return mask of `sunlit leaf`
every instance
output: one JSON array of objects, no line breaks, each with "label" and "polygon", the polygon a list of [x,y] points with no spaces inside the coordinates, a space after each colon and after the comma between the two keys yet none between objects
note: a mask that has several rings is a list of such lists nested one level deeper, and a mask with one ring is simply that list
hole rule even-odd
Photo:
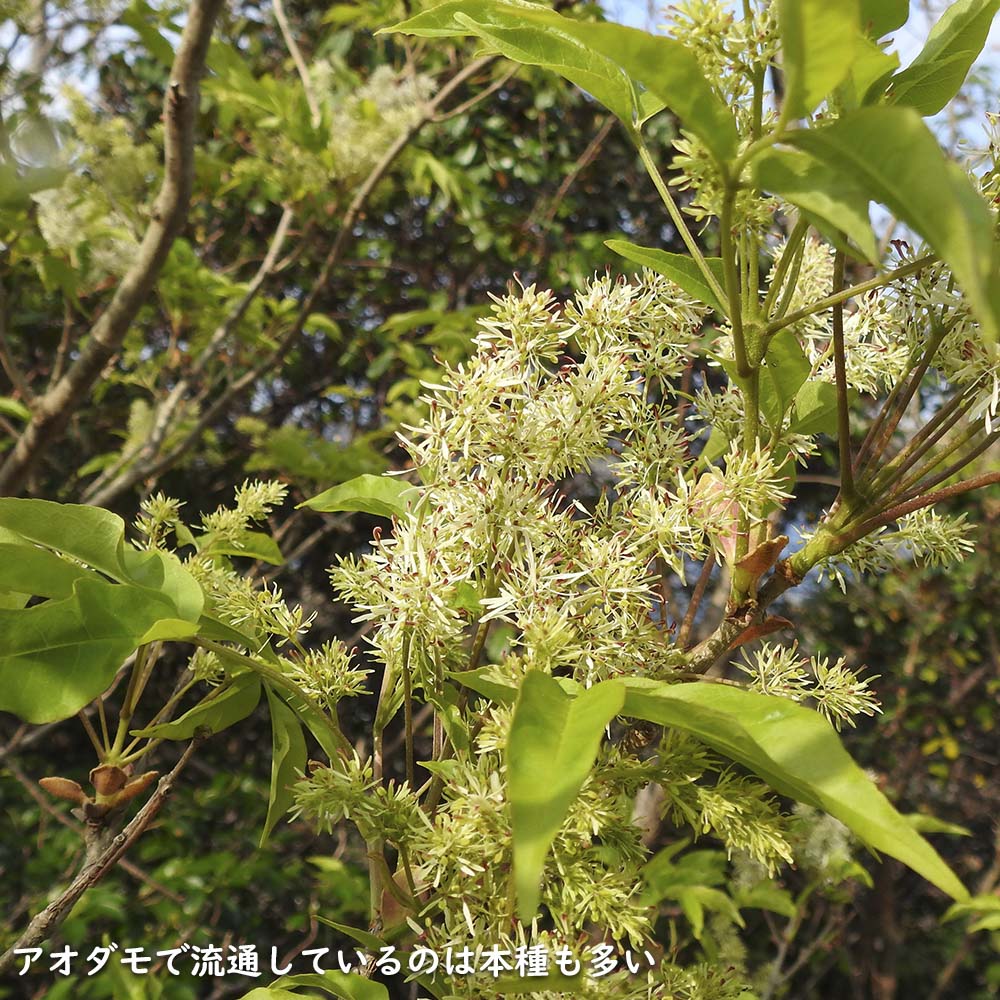
[{"label": "sunlit leaf", "polygon": [[909,66],[894,76],[891,82],[890,100],[897,104],[910,106],[926,117],[938,113],[956,96],[973,64],[985,45],[994,18],[1000,7],[1000,0],[957,0],[950,4],[933,26],[925,46]]},{"label": "sunlit leaf", "polygon": [[531,920],[538,907],[541,877],[547,852],[593,764],[605,728],[622,707],[625,691],[616,681],[599,684],[576,697],[567,696],[554,678],[537,671],[529,671],[523,681],[513,716],[506,753],[508,792],[512,817],[514,875],[519,911],[523,920]]},{"label": "sunlit leaf", "polygon": [[[689,256],[636,245],[623,240],[614,239],[605,241],[605,245],[615,253],[632,262],[648,268],[668,278],[694,298],[710,306],[722,315],[727,315],[728,309],[715,295],[695,261]],[[724,287],[724,270],[721,258],[707,258],[706,262],[720,286]]]},{"label": "sunlit leaf", "polygon": [[779,26],[786,83],[785,100],[792,117],[807,117],[845,77],[853,61],[855,47],[860,38],[858,0],[778,0]]},{"label": "sunlit leaf", "polygon": [[365,474],[325,491],[299,505],[323,512],[355,511],[388,517],[406,515],[419,494],[418,490],[409,483],[398,478]]},{"label": "sunlit leaf", "polygon": [[956,900],[967,898],[967,891],[930,844],[915,831],[848,755],[835,731],[820,715],[788,699],[763,695],[723,685],[701,683],[669,684],[643,678],[625,678],[626,697],[622,714],[681,729],[693,735],[731,760],[737,761],[764,779],[778,792],[822,810],[843,822],[862,842],[903,862]]}]

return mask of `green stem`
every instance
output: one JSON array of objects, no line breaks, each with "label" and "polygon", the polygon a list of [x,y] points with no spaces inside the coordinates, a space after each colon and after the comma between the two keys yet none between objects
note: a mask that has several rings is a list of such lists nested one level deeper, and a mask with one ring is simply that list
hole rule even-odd
[{"label": "green stem", "polygon": [[749,377],[752,371],[747,352],[744,334],[737,252],[733,239],[733,216],[736,191],[734,184],[727,184],[720,215],[720,243],[726,288],[726,299],[729,305],[729,320],[733,331],[734,353],[738,375],[744,379]]},{"label": "green stem", "polygon": [[[856,492],[853,474],[853,463],[851,455],[849,413],[849,399],[846,372],[846,358],[843,313],[844,301],[838,301],[833,308],[833,335],[838,427],[838,442],[841,486],[840,497],[849,506],[856,501]],[[835,291],[842,291],[845,283],[845,255],[841,249],[835,252],[833,280]]]},{"label": "green stem", "polygon": [[115,738],[104,761],[111,763],[116,763],[123,749],[137,700],[137,693],[140,688],[140,681],[149,647],[148,645],[142,645],[137,649],[130,673],[127,687],[119,714]]},{"label": "green stem", "polygon": [[[783,289],[786,276],[791,265],[799,253],[799,249],[803,244],[804,238],[808,230],[808,223],[804,217],[800,217],[794,226],[786,242],[763,304],[763,314],[770,320],[778,317],[772,315],[772,310],[779,292]],[[782,299],[790,299],[790,295]]]},{"label": "green stem", "polygon": [[216,653],[222,657],[236,660],[275,686],[282,688],[306,704],[317,708],[317,715],[340,750],[349,756],[353,751],[353,747],[344,735],[337,721],[320,709],[311,698],[298,684],[275,667],[216,642],[199,636],[194,641],[196,645]]},{"label": "green stem", "polygon": [[636,145],[642,163],[653,182],[677,231],[702,274],[705,281],[720,303],[727,302],[726,295],[707,263],[693,236],[687,226],[681,212],[671,194],[668,187],[658,169],[648,148],[637,132],[632,132],[632,137]]},{"label": "green stem", "polygon": [[824,311],[839,303],[918,272],[938,260],[934,255],[928,255],[880,276],[842,290],[812,304],[771,322],[763,333],[766,340],[783,328],[800,320]]}]

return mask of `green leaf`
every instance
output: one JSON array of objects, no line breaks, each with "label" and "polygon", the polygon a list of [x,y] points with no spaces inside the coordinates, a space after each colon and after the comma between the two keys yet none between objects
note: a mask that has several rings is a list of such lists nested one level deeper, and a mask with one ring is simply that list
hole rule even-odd
[{"label": "green leaf", "polygon": [[[204,605],[204,595],[197,582],[172,553],[163,551],[141,551],[128,546],[123,546],[121,559],[127,582],[154,590],[169,602],[178,619],[193,625],[200,619]],[[194,634],[195,630],[193,626],[187,634]]]},{"label": "green leaf", "polygon": [[358,974],[330,970],[319,974],[304,974],[284,977],[275,981],[271,986],[281,988],[302,986],[321,989],[329,994],[342,1000],[390,1000],[385,986]]},{"label": "green leaf", "polygon": [[836,93],[844,111],[852,111],[863,105],[876,103],[883,95],[894,72],[899,68],[900,62],[898,54],[894,52],[887,52],[870,38],[862,37],[858,39],[853,61],[848,73]]},{"label": "green leaf", "polygon": [[367,931],[352,927],[352,926],[336,922],[317,913],[317,920],[337,930],[358,942],[373,952],[377,952],[387,943],[382,939]]},{"label": "green leaf", "polygon": [[793,898],[789,892],[770,881],[764,881],[748,889],[736,890],[735,895],[735,902],[739,908],[750,908],[766,910],[777,913],[790,919],[794,918],[796,914],[796,908]]},{"label": "green leaf", "polygon": [[856,44],[860,40],[858,0],[838,0],[832,3],[827,0],[778,0],[779,27],[786,84],[785,101],[792,118],[806,118],[845,77],[853,61]]},{"label": "green leaf", "polygon": [[977,916],[985,913],[985,917],[969,927],[970,933],[982,929],[1000,929],[997,925],[1000,920],[1000,896],[989,894],[979,894],[958,902],[950,906],[942,918],[942,922],[947,922],[965,916]]},{"label": "green leaf", "polygon": [[800,147],[845,176],[914,229],[951,268],[975,312],[988,341],[996,344],[1000,327],[1000,289],[996,276],[992,213],[961,168],[947,159],[916,110],[897,107],[865,107],[827,126],[790,132],[786,141]]},{"label": "green leaf", "polygon": [[409,513],[412,504],[419,495],[418,489],[407,482],[396,477],[378,476],[364,474],[325,491],[299,505],[322,512],[357,511],[388,517],[402,517]]},{"label": "green leaf", "polygon": [[85,579],[100,583],[104,582],[97,574],[85,568],[67,561],[50,551],[37,546],[0,542],[0,591],[19,593],[48,598],[66,598],[71,595],[75,584],[78,580]]},{"label": "green leaf", "polygon": [[272,736],[272,766],[268,810],[259,845],[263,847],[277,822],[286,813],[293,803],[294,797],[290,787],[305,769],[307,758],[306,744],[298,717],[269,686],[264,686],[270,709]]},{"label": "green leaf", "polygon": [[507,57],[524,64],[541,66],[554,70],[593,95],[631,129],[655,113],[657,105],[641,98],[636,82],[680,117],[685,127],[699,137],[719,161],[735,157],[739,138],[732,113],[703,75],[694,54],[678,41],[609,22],[584,22],[565,17],[538,4],[515,0],[451,0],[385,30],[431,37],[475,34]]},{"label": "green leaf", "polygon": [[[496,666],[486,666],[471,670],[451,672],[449,675],[464,686],[500,704],[512,704],[518,697],[518,688],[514,681]],[[582,693],[585,689],[580,683],[569,677],[561,676],[553,678],[566,693],[574,696]]]},{"label": "green leaf", "polygon": [[122,561],[125,525],[120,517],[101,508],[83,505],[63,504],[42,500],[15,498],[0,498],[0,526],[15,532],[25,539],[59,551],[80,560],[120,582],[127,577]]},{"label": "green leaf", "polygon": [[254,674],[249,672],[237,676],[219,693],[204,700],[174,721],[132,731],[132,736],[153,737],[171,740],[186,740],[192,738],[198,729],[207,728],[212,734],[220,732],[249,716],[259,703],[261,685],[259,678]]},{"label": "green leaf", "polygon": [[271,536],[263,532],[244,530],[231,540],[207,537],[199,538],[199,552],[203,554],[234,556],[255,559],[274,565],[283,565],[284,558],[278,545]]},{"label": "green leaf", "polygon": [[561,22],[569,20],[551,12],[540,12],[537,6],[513,2],[489,3],[472,0],[451,0],[382,31],[395,31],[425,37],[441,37],[471,35],[481,38],[506,57],[522,64],[543,66],[558,73],[596,98],[621,120],[629,125],[639,117],[635,88],[620,66],[593,49],[588,49],[573,38],[550,31],[546,33],[534,25],[526,23],[532,14],[550,13]]},{"label": "green leaf", "polygon": [[[866,262],[877,263],[879,256],[875,235],[870,224],[868,195],[852,181],[849,175],[835,169],[805,153],[786,149],[769,149],[757,155],[751,166],[755,186],[763,190],[779,194],[800,209],[809,221],[834,243],[856,256],[858,249]],[[845,233],[855,246],[844,244],[839,232]]]},{"label": "green leaf", "polygon": [[760,371],[760,406],[772,430],[780,429],[786,410],[809,375],[811,366],[794,333],[787,328],[776,333],[769,343],[765,355],[765,362]]},{"label": "green leaf", "polygon": [[720,890],[705,886],[689,886],[677,890],[674,894],[692,925],[692,931],[696,939],[700,940],[704,924],[703,911],[708,910],[722,913],[731,921],[741,928],[745,925],[737,907],[731,898]]},{"label": "green leaf", "polygon": [[837,393],[834,384],[811,380],[802,385],[795,396],[793,418],[788,429],[792,433],[808,435],[824,434],[835,436],[837,429]]},{"label": "green leaf", "polygon": [[157,14],[151,6],[143,0],[135,0],[131,7],[121,13],[120,21],[136,32],[149,54],[162,66],[169,67],[173,60],[173,49],[170,43],[160,32],[155,25]]},{"label": "green leaf", "polygon": [[606,725],[620,712],[626,692],[618,681],[601,682],[575,698],[565,694],[556,679],[537,671],[529,671],[524,678],[511,724],[506,755],[508,797],[511,805],[514,875],[520,919],[530,922],[538,908],[541,880],[546,854],[593,765]]},{"label": "green leaf", "polygon": [[185,634],[193,634],[202,610],[204,599],[200,586],[172,553],[158,551],[141,551],[125,543],[125,523],[118,515],[97,507],[18,498],[0,498],[0,527],[27,541],[42,545],[79,560],[119,582],[137,585],[157,592],[169,604],[172,614],[163,616],[190,623],[193,627]]},{"label": "green leaf", "polygon": [[[127,656],[164,622],[170,623],[171,609],[163,597],[143,588],[83,578],[77,580],[69,597],[18,610],[0,609],[0,710],[12,712],[29,723],[53,722],[72,716],[107,688]],[[187,625],[193,634],[195,626]]]},{"label": "green leaf", "polygon": [[680,889],[695,886],[719,886],[725,883],[728,864],[725,853],[715,850],[699,850],[687,852],[675,861],[675,855],[686,847],[690,841],[685,839],[670,845],[657,853],[642,869],[644,888],[641,898],[642,905],[651,906],[666,898],[676,898]]},{"label": "green leaf", "polygon": [[972,65],[984,47],[994,18],[1000,6],[1000,0],[959,0],[950,4],[933,26],[925,46],[909,66],[891,80],[890,101],[912,107],[925,116],[934,115],[943,109],[959,91]]},{"label": "green leaf", "polygon": [[[721,314],[726,316],[727,308],[714,294],[694,260],[688,255],[672,253],[653,248],[646,248],[622,240],[615,239],[604,241],[607,247],[617,254],[632,262],[648,268],[668,278],[695,299],[708,305]],[[707,258],[706,262],[722,288],[725,282],[722,258]]]},{"label": "green leaf", "polygon": [[942,833],[957,836],[969,837],[973,835],[969,829],[958,824],[954,824],[925,813],[911,813],[903,816],[917,832],[924,833]]},{"label": "green leaf", "polygon": [[289,696],[286,701],[289,707],[312,734],[330,760],[335,760],[341,749],[336,742],[322,710],[312,704],[301,699]]},{"label": "green leaf", "polygon": [[860,0],[860,23],[862,28],[871,37],[877,39],[905,24],[909,15],[909,0]]},{"label": "green leaf", "polygon": [[897,811],[847,753],[833,728],[818,714],[787,699],[767,696],[723,685],[700,683],[669,684],[644,678],[626,678],[620,681],[627,690],[622,714],[689,732],[712,748],[755,772],[778,792],[822,810],[840,820],[865,844],[903,862],[956,900],[966,899],[969,893],[929,843],[921,837]]}]

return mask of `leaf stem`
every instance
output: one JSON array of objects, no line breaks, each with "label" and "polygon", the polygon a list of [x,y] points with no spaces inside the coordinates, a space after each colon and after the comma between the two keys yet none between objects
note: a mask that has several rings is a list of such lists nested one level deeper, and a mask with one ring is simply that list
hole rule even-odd
[{"label": "leaf stem", "polygon": [[[847,381],[843,312],[845,303],[841,300],[833,305],[833,341],[837,400],[838,440],[841,485],[840,498],[849,506],[853,504],[857,497],[853,475],[853,462],[851,454],[848,386]],[[835,292],[843,291],[845,282],[845,256],[843,250],[835,251],[833,281]]]},{"label": "leaf stem", "polygon": [[699,269],[707,284],[721,304],[727,301],[726,295],[707,263],[654,161],[648,148],[637,131],[631,129],[630,133],[636,145],[642,163],[653,182],[668,213],[674,226]]},{"label": "leaf stem", "polygon": [[928,255],[884,274],[842,290],[799,310],[771,322],[764,331],[764,339],[768,339],[785,327],[805,318],[825,311],[840,302],[844,302],[852,298],[918,272],[931,264],[937,262],[938,258],[932,255]]},{"label": "leaf stem", "polygon": [[[805,218],[800,216],[793,227],[786,241],[769,287],[762,309],[764,316],[772,320],[772,311],[778,294],[782,291],[787,273],[795,258],[801,259],[798,255],[808,229],[808,223]],[[787,300],[791,296],[783,296],[784,303],[787,309]]]},{"label": "leaf stem", "polygon": [[349,755],[354,749],[340,728],[339,723],[327,713],[321,710],[297,683],[273,666],[216,642],[199,636],[193,640],[196,645],[216,653],[223,657],[236,660],[274,685],[281,687],[306,704],[316,708],[318,716],[322,721],[339,750]]}]

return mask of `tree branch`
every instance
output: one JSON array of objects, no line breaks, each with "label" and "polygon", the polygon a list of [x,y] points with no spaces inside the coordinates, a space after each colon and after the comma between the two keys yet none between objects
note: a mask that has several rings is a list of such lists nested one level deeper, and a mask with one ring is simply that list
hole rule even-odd
[{"label": "tree branch", "polygon": [[172,771],[160,779],[153,794],[127,826],[104,848],[94,860],[85,864],[66,890],[35,917],[11,948],[0,957],[0,977],[9,971],[16,959],[15,950],[34,947],[48,939],[66,917],[71,909],[87,890],[99,882],[149,826],[165,802],[174,784],[192,755],[203,740],[196,736],[188,745]]},{"label": "tree branch", "polygon": [[291,326],[274,349],[257,364],[215,395],[211,404],[200,416],[190,433],[167,453],[135,463],[115,480],[113,493],[110,488],[87,496],[91,503],[106,503],[144,479],[158,475],[171,466],[195,444],[207,428],[228,408],[232,401],[283,360],[302,332],[320,296],[325,289],[353,233],[354,227],[371,195],[398,157],[414,137],[434,116],[443,103],[467,81],[497,57],[486,56],[474,61],[455,74],[425,107],[420,117],[397,137],[356,192],[343,217],[333,244],[326,257],[319,274],[302,303]]},{"label": "tree branch", "polygon": [[174,416],[184,402],[194,377],[202,373],[216,350],[222,345],[245,314],[274,269],[293,217],[293,211],[286,207],[273,234],[267,253],[241,299],[214,332],[208,343],[195,361],[189,374],[179,380],[158,409],[151,433],[141,445],[125,453],[92,483],[83,494],[83,502],[104,507],[137,481],[122,471],[134,460],[155,459],[172,425]]},{"label": "tree branch", "polygon": [[0,469],[0,495],[20,492],[30,471],[46,449],[56,439],[122,343],[133,320],[151,292],[172,245],[185,220],[193,182],[194,134],[199,102],[199,80],[203,73],[211,34],[224,0],[192,0],[164,99],[164,179],[152,210],[152,217],[134,261],[122,279],[108,307],[94,325],[76,360],[54,386],[36,401],[31,420]]}]

